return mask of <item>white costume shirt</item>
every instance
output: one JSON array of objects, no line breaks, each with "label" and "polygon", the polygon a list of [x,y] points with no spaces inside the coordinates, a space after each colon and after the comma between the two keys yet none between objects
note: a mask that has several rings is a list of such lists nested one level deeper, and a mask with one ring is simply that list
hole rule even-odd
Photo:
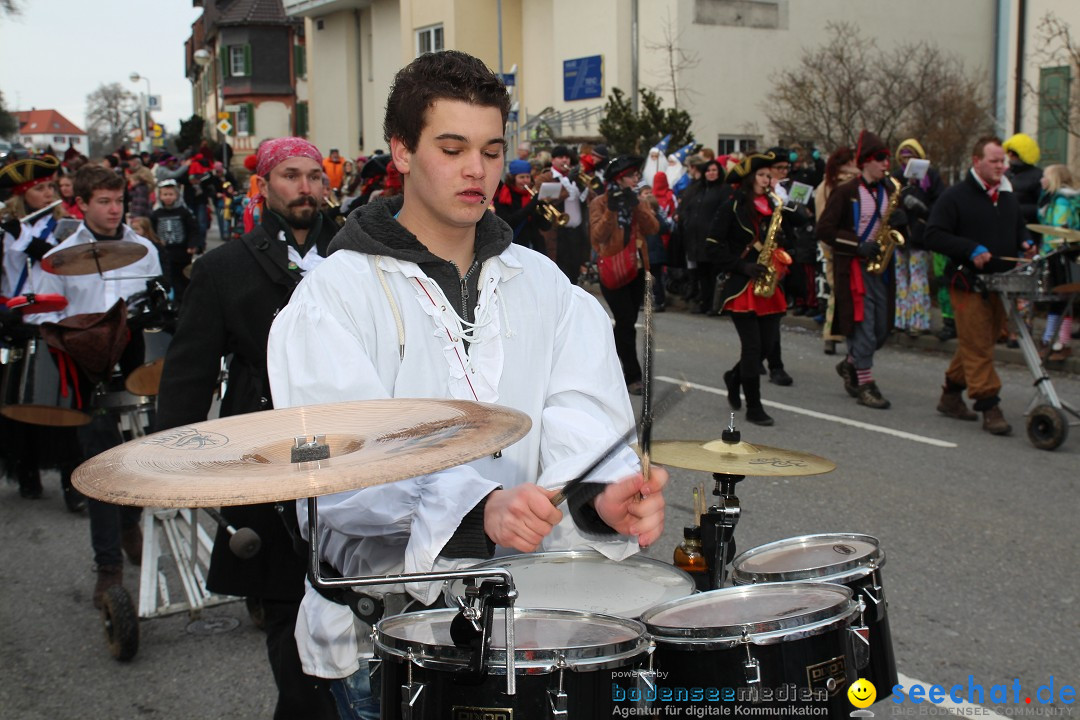
[{"label": "white costume shirt", "polygon": [[[319,499],[320,555],[346,576],[441,570],[472,565],[475,561],[440,558],[438,553],[452,537],[463,517],[493,490],[529,483],[557,489],[594,462],[600,451],[633,427],[634,418],[616,355],[608,317],[595,299],[569,283],[554,263],[538,253],[513,245],[481,266],[475,324],[467,330],[438,285],[414,263],[341,249],[307,275],[273,325],[268,344],[268,367],[275,407],[392,397],[473,399],[514,408],[528,414],[534,423],[528,434],[496,458],[490,457],[429,475]],[[308,585],[297,620],[296,639],[305,673],[326,678],[346,677],[358,669],[361,656],[370,655],[369,629],[346,607],[325,599]],[[618,561],[638,551],[636,540],[625,536],[583,536],[568,513],[543,543],[543,551],[591,547]],[[609,483],[638,471],[637,457],[626,448],[599,469],[591,479]],[[436,599],[442,584],[383,587],[386,592],[405,590],[427,604]],[[405,327],[403,359],[399,347],[399,334],[383,280],[393,297]],[[297,503],[302,532],[307,533],[307,502]],[[462,336],[471,343],[466,353]]]},{"label": "white costume shirt", "polygon": [[[38,293],[46,292],[39,287],[41,277],[45,272],[37,262],[34,263],[22,288],[18,290],[18,282],[26,266],[28,257],[26,250],[34,238],[43,235],[52,217],[52,213],[46,213],[44,217],[40,217],[32,224],[20,223],[21,231],[17,238],[5,232],[3,239],[3,274],[0,283],[0,294],[9,298],[17,294]],[[46,239],[51,245],[55,245],[55,230]]]},{"label": "white costume shirt", "polygon": [[[40,293],[59,293],[68,299],[68,306],[61,312],[37,316],[41,322],[58,320],[78,314],[105,312],[120,298],[129,298],[136,293],[144,291],[148,279],[160,276],[162,272],[157,247],[153,242],[139,235],[125,223],[121,240],[137,243],[147,248],[147,254],[136,262],[124,267],[98,274],[76,275],[59,275],[43,272],[36,291]],[[91,242],[95,237],[83,222],[74,233],[58,246],[45,255],[46,258],[64,249]]]},{"label": "white costume shirt", "polygon": [[553,167],[552,168],[552,176],[568,191],[568,196],[565,200],[563,208],[568,217],[567,228],[576,228],[580,226],[583,220],[581,206],[588,194],[588,190],[583,190],[574,182]]}]

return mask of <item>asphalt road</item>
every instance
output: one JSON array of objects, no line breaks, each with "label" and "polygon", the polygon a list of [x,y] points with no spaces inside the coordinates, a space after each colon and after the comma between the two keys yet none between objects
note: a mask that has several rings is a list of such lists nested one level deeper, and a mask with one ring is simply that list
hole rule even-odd
[{"label": "asphalt road", "polygon": [[[740,424],[745,441],[821,454],[837,463],[836,472],[808,478],[748,478],[738,486],[743,512],[736,534],[739,550],[799,534],[850,531],[878,536],[888,558],[883,572],[898,667],[905,676],[930,684],[1010,684],[1018,678],[1026,694],[1054,678],[1057,687],[1080,682],[1080,581],[1075,540],[1080,439],[1074,437],[1053,453],[1034,449],[1024,436],[1022,414],[1032,393],[1030,376],[1022,366],[1003,367],[1004,411],[1016,429],[1012,438],[991,437],[978,425],[944,418],[934,411],[947,355],[888,346],[879,354],[875,377],[894,407],[886,412],[863,408],[847,397],[833,368],[837,358],[822,355],[820,338],[804,328],[787,324],[783,334],[785,362],[796,383],[785,389],[764,382],[763,393],[777,424],[769,429]],[[132,662],[118,664],[107,653],[101,620],[89,601],[93,580],[87,519],[64,511],[56,476],[46,475],[46,499],[36,502],[22,500],[11,483],[0,488],[0,540],[5,548],[0,583],[0,718],[269,718],[273,712],[273,683],[265,661],[263,639],[240,602],[209,608],[195,625],[186,613],[140,621],[141,647]],[[669,311],[658,316],[656,366],[659,377],[683,378],[703,388],[722,388],[721,374],[737,359],[738,341],[729,321]],[[716,439],[729,418],[725,396],[697,388],[656,425],[653,439]],[[667,529],[662,539],[646,552],[667,562],[690,517],[691,488],[709,476],[672,468]],[[1055,388],[1067,401],[1080,399],[1080,384],[1075,376],[1054,376]],[[874,707],[879,716],[898,713],[888,701]],[[125,584],[135,594],[138,582],[130,571]],[[227,626],[232,618],[237,627],[223,632],[198,632]]]}]

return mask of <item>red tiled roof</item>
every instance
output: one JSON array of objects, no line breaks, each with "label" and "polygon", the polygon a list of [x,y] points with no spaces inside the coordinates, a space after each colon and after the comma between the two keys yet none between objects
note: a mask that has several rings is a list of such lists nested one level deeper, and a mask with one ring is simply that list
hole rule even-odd
[{"label": "red tiled roof", "polygon": [[13,113],[20,124],[20,134],[25,135],[50,134],[87,135],[84,131],[70,121],[56,110],[48,109],[45,110],[17,111]]}]

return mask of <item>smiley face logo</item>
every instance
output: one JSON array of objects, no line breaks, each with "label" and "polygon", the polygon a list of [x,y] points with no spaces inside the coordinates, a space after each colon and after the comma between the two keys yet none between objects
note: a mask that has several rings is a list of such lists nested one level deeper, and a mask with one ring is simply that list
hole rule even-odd
[{"label": "smiley face logo", "polygon": [[848,697],[853,706],[857,708],[865,708],[873,704],[876,698],[876,688],[871,682],[865,679],[860,679],[850,685],[848,692]]}]

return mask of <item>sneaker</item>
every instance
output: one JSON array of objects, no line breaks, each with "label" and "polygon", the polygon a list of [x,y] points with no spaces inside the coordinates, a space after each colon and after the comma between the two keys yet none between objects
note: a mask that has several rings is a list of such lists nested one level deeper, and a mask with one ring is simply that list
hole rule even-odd
[{"label": "sneaker", "polygon": [[769,382],[781,386],[789,386],[793,384],[793,379],[782,367],[769,372]]},{"label": "sneaker", "polygon": [[760,405],[756,407],[747,407],[746,414],[746,420],[753,424],[761,426],[770,426],[774,425],[774,421],[764,410]]},{"label": "sneaker", "polygon": [[1061,363],[1068,359],[1071,355],[1071,346],[1059,346],[1055,344],[1052,350],[1046,358],[1046,362],[1051,363]]},{"label": "sneaker", "polygon": [[890,407],[891,403],[882,396],[875,382],[871,382],[859,385],[857,389],[857,400],[859,404],[875,409],[886,409]]},{"label": "sneaker", "polygon": [[739,379],[732,369],[724,373],[723,377],[727,390],[728,401],[731,408],[735,410],[741,409],[742,405],[740,394],[740,384]]},{"label": "sneaker", "polygon": [[92,599],[94,608],[101,610],[103,604],[103,600],[105,595],[109,588],[115,586],[123,584],[123,571],[122,566],[99,566],[96,568],[97,576],[97,580],[94,589]]},{"label": "sneaker", "polygon": [[121,536],[121,545],[124,553],[132,564],[137,565],[141,565],[143,541],[143,537],[140,525],[137,524],[123,530]]},{"label": "sneaker", "polygon": [[857,373],[853,364],[845,359],[836,365],[836,370],[839,376],[843,379],[845,391],[852,397],[858,397],[858,388]]},{"label": "sneaker", "polygon": [[999,405],[995,405],[989,409],[984,411],[983,429],[988,432],[995,435],[1007,435],[1011,434],[1012,428],[1005,419]]}]

